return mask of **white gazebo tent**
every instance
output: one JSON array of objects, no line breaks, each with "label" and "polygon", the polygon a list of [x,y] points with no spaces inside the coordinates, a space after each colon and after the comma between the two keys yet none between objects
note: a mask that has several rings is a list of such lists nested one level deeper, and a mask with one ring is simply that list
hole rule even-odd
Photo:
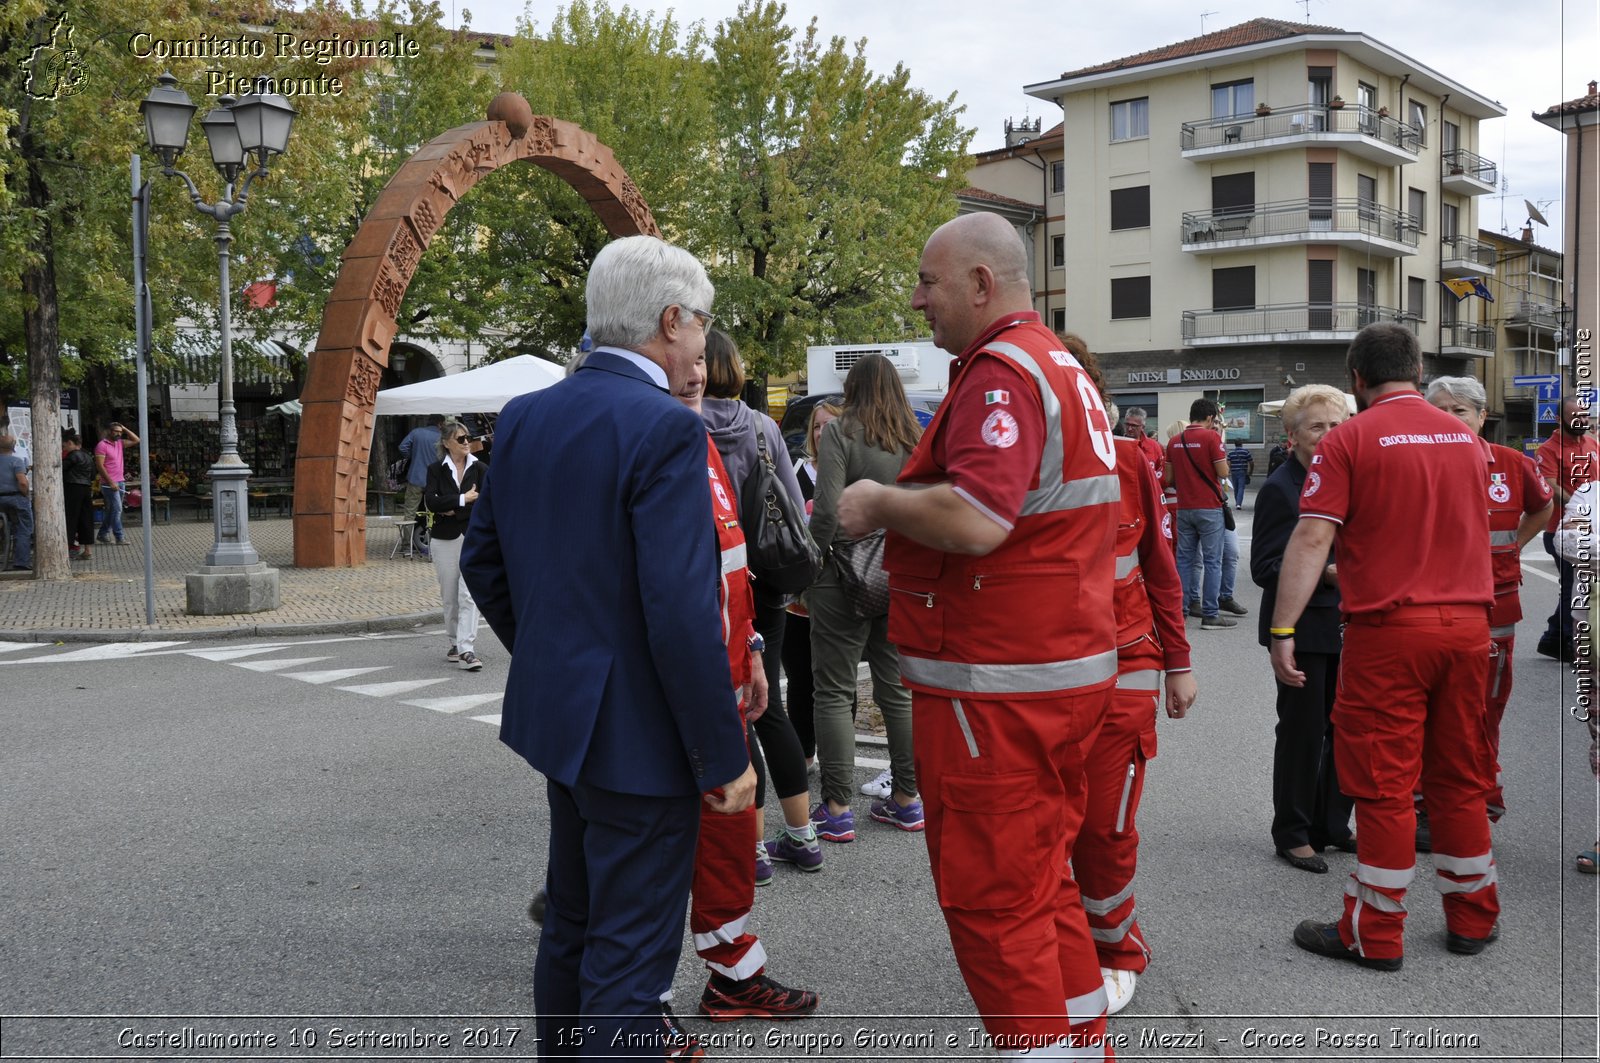
[{"label": "white gazebo tent", "polygon": [[375,403],[375,414],[408,415],[466,413],[498,413],[511,398],[550,386],[564,377],[564,367],[531,355],[520,355],[464,372],[379,391]]},{"label": "white gazebo tent", "polygon": [[[1261,416],[1279,417],[1285,400],[1273,400],[1258,404],[1257,411]],[[1343,393],[1346,400],[1348,415],[1353,416],[1358,412],[1355,397],[1349,393]]]}]

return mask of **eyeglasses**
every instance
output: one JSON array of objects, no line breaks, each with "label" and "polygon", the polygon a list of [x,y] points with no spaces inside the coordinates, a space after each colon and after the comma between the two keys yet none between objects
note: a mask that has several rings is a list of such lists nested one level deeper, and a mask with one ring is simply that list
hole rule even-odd
[{"label": "eyeglasses", "polygon": [[463,444],[469,442],[469,437],[466,435],[460,435],[452,438],[452,442]]},{"label": "eyeglasses", "polygon": [[708,312],[690,307],[682,307],[688,312],[700,320],[704,331],[709,332],[714,326],[716,320],[715,316]]}]

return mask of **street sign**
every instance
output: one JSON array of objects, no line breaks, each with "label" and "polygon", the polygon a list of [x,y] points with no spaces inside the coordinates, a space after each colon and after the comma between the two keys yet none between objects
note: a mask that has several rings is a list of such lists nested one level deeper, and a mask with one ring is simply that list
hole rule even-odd
[{"label": "street sign", "polygon": [[1553,424],[1557,422],[1558,418],[1557,408],[1559,404],[1553,401],[1542,402],[1537,403],[1537,410],[1536,423],[1543,424],[1548,423]]},{"label": "street sign", "polygon": [[1524,375],[1514,376],[1512,380],[1513,386],[1524,387],[1536,387],[1542,385],[1548,385],[1559,384],[1560,379],[1557,375],[1549,374],[1541,375]]},{"label": "street sign", "polygon": [[1559,393],[1560,385],[1556,383],[1543,384],[1538,385],[1536,390],[1537,394],[1536,396],[1539,401],[1551,401],[1560,398]]}]

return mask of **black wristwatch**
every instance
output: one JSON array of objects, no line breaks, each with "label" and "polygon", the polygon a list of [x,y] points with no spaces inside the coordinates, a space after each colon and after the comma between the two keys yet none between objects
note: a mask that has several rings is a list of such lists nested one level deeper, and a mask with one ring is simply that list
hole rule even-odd
[{"label": "black wristwatch", "polygon": [[750,636],[747,641],[747,648],[750,653],[760,653],[765,651],[765,642],[763,636],[759,633],[755,633]]}]

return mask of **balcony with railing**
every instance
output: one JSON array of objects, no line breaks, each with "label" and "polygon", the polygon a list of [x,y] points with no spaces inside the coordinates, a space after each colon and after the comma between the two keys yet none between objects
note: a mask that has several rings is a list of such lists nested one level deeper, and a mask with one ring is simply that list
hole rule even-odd
[{"label": "balcony with railing", "polygon": [[1418,245],[1418,226],[1406,213],[1359,199],[1302,199],[1186,213],[1182,216],[1181,247],[1186,252],[1204,253],[1262,246],[1307,243],[1346,243],[1375,256],[1396,258],[1414,253]]},{"label": "balcony with railing", "polygon": [[1187,347],[1304,342],[1349,343],[1361,328],[1380,321],[1399,322],[1415,331],[1415,322],[1407,319],[1396,309],[1364,303],[1320,303],[1304,302],[1239,309],[1184,311],[1181,328],[1182,342]]},{"label": "balcony with railing", "polygon": [[1441,273],[1446,276],[1476,276],[1491,277],[1495,275],[1497,264],[1497,251],[1493,245],[1462,234],[1453,234],[1441,238]]},{"label": "balcony with railing", "polygon": [[1445,356],[1456,357],[1488,357],[1494,354],[1496,347],[1495,331],[1492,327],[1464,322],[1442,324],[1440,332],[1440,353]]},{"label": "balcony with railing", "polygon": [[1465,195],[1483,195],[1495,192],[1498,182],[1497,166],[1494,162],[1464,149],[1456,149],[1442,153],[1441,160],[1441,176],[1443,189],[1448,192]]},{"label": "balcony with railing", "polygon": [[1358,105],[1333,106],[1308,104],[1295,107],[1271,109],[1269,113],[1184,121],[1179,132],[1182,157],[1202,162],[1222,156],[1243,156],[1311,145],[1333,146],[1381,164],[1403,165],[1415,162],[1423,143],[1422,133],[1378,110]]},{"label": "balcony with railing", "polygon": [[1531,299],[1523,298],[1506,306],[1506,327],[1524,330],[1543,330],[1554,331],[1559,329],[1559,307]]}]

